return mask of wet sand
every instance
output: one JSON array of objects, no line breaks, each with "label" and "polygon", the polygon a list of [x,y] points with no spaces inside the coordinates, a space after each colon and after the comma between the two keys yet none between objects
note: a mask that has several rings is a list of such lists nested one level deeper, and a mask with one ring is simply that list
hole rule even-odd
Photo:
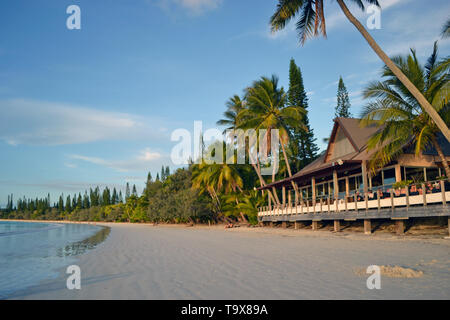
[{"label": "wet sand", "polygon": [[[393,235],[369,236],[361,234],[318,232],[303,230],[259,228],[238,228],[225,230],[221,227],[193,227],[157,226],[133,224],[103,224],[111,227],[111,233],[106,241],[93,250],[78,257],[77,263],[81,269],[81,290],[67,290],[66,285],[67,274],[61,269],[60,277],[18,293],[10,298],[17,299],[450,299],[450,239],[423,239],[399,237]],[[367,276],[362,271],[370,265],[388,266],[412,269],[424,274],[419,277],[409,278],[381,276],[381,290],[369,290],[366,285]]]}]

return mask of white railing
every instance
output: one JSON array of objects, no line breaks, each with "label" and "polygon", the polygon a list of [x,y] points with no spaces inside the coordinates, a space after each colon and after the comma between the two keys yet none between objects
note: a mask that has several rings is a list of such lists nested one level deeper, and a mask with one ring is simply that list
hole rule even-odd
[{"label": "white railing", "polygon": [[[367,196],[355,194],[352,196],[341,199],[334,200],[330,198],[325,198],[317,199],[314,206],[311,199],[297,204],[276,205],[259,208],[258,217],[268,216],[287,215],[294,215],[312,213],[333,213],[351,211],[356,211],[374,209],[382,209],[399,207],[424,206],[441,203],[445,205],[450,199],[450,190],[446,191],[444,181],[439,181],[439,191],[434,190],[434,193],[423,193],[413,192],[414,195],[410,195],[411,185],[404,188],[405,192],[402,194],[396,194],[391,188],[388,197],[385,192],[382,197],[379,195],[370,198],[368,192]],[[427,190],[426,185],[422,184],[419,189],[423,190]]]}]

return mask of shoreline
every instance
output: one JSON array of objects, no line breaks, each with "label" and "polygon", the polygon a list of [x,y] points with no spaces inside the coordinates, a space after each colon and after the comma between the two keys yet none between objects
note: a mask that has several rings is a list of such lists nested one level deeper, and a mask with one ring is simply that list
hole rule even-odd
[{"label": "shoreline", "polygon": [[[328,228],[319,229],[314,231],[308,228],[303,228],[297,229],[291,228],[250,226],[239,226],[232,228],[225,229],[225,223],[221,224],[213,224],[209,225],[203,224],[197,224],[191,225],[185,224],[157,223],[159,224],[151,223],[119,222],[85,221],[55,220],[31,220],[9,219],[0,219],[0,221],[46,223],[79,224],[114,226],[123,225],[129,225],[144,226],[158,228],[167,227],[165,228],[192,229],[225,230],[228,232],[235,232],[244,231],[267,234],[281,234],[289,236],[333,237],[342,238],[356,238],[364,240],[373,240],[377,239],[384,240],[411,240],[437,242],[441,242],[450,246],[450,237],[446,234],[438,234],[430,232],[424,234],[407,232],[402,235],[398,235],[393,232],[383,230],[379,230],[370,234],[364,234],[363,229],[358,227],[350,227],[349,230],[343,230],[340,232],[335,232]],[[440,231],[447,231],[448,227],[435,227]]]}]

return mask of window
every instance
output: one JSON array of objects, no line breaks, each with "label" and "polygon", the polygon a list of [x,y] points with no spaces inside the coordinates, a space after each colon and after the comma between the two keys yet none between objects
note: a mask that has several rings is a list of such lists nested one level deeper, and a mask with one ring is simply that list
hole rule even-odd
[{"label": "window", "polygon": [[383,185],[382,178],[382,174],[380,171],[377,175],[372,177],[371,180],[372,189],[374,190],[378,190],[378,187],[381,187]]},{"label": "window", "polygon": [[383,185],[391,185],[395,183],[396,181],[395,173],[395,169],[393,167],[392,169],[388,169],[383,171],[384,177]]},{"label": "window", "polygon": [[415,183],[420,183],[424,181],[424,168],[422,167],[406,167],[405,170],[406,180],[411,180]]},{"label": "window", "polygon": [[428,181],[432,181],[437,180],[437,177],[440,176],[440,172],[439,168],[426,168],[426,180]]},{"label": "window", "polygon": [[349,191],[354,191],[356,188],[356,182],[355,177],[350,177],[349,180]]}]

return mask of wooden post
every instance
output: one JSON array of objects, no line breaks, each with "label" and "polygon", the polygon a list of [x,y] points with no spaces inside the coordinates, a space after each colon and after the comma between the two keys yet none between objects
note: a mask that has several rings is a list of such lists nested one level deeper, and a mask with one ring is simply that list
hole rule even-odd
[{"label": "wooden post", "polygon": [[327,208],[329,214],[330,212],[330,196],[328,196],[327,199]]},{"label": "wooden post", "polygon": [[391,187],[390,191],[391,207],[392,212],[395,210],[394,203],[393,191]]},{"label": "wooden post", "polygon": [[340,220],[334,220],[334,232],[339,232],[341,231]]},{"label": "wooden post", "polygon": [[284,185],[282,188],[282,199],[283,209],[286,203],[286,189]]},{"label": "wooden post", "polygon": [[311,180],[312,188],[312,199],[313,209],[315,212],[316,196],[316,192],[315,179],[313,176]]},{"label": "wooden post", "polygon": [[294,229],[296,230],[300,229],[298,227],[298,225],[297,221],[294,221]]},{"label": "wooden post", "polygon": [[292,205],[291,200],[292,202],[291,195],[291,190],[289,190],[288,193],[288,204],[289,212],[287,213],[291,214],[292,212],[291,207],[292,209]]},{"label": "wooden post", "polygon": [[281,225],[283,229],[284,228],[287,228],[287,222],[286,221],[282,221]]},{"label": "wooden post", "polygon": [[364,222],[364,233],[366,234],[370,234],[372,233],[371,226],[371,220],[369,219],[365,219]]},{"label": "wooden post", "polygon": [[365,203],[366,211],[368,210],[368,187],[367,168],[367,161],[365,160],[363,160],[361,165],[362,177],[363,181],[363,185],[364,199]]},{"label": "wooden post", "polygon": [[426,191],[425,185],[423,182],[421,185],[422,190],[423,202],[423,206],[427,206]]},{"label": "wooden post", "polygon": [[333,172],[333,183],[334,195],[334,199],[337,200],[338,198],[339,191],[338,186],[338,181],[337,172],[335,169]]},{"label": "wooden post", "polygon": [[447,206],[446,199],[445,188],[445,184],[443,180],[440,181],[441,192],[442,198],[442,202],[444,207]]},{"label": "wooden post", "polygon": [[318,230],[318,221],[312,221],[312,230],[314,231]]},{"label": "wooden post", "polygon": [[396,227],[396,231],[397,235],[403,235],[404,233],[404,221],[402,220],[397,220],[395,221]]},{"label": "wooden post", "polygon": [[409,208],[409,186],[406,186],[406,209],[408,212]]},{"label": "wooden post", "polygon": [[449,239],[450,237],[450,216],[448,219],[448,225]]},{"label": "wooden post", "polygon": [[395,167],[395,174],[396,182],[400,182],[402,180],[401,175],[401,168],[400,164],[396,164]]},{"label": "wooden post", "polygon": [[349,187],[350,189],[349,182],[349,177],[347,177],[345,178],[346,190],[346,197],[349,197],[350,192],[349,189],[350,191]]}]

